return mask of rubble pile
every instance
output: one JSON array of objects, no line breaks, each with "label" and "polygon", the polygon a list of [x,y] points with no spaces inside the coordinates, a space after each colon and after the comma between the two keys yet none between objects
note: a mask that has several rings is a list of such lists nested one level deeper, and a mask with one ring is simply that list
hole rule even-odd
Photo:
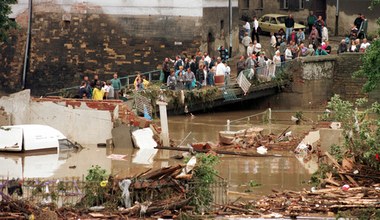
[{"label": "rubble pile", "polygon": [[306,190],[298,192],[288,190],[281,192],[274,191],[274,193],[257,201],[241,202],[237,202],[223,206],[223,208],[216,214],[225,215],[230,215],[245,214],[257,217],[286,217],[309,216],[334,216],[338,211],[359,208],[380,208],[379,197],[380,199],[380,183],[371,187],[358,187],[346,189],[339,187],[308,191]]},{"label": "rubble pile", "polygon": [[277,217],[275,218],[288,217],[295,218],[298,216],[328,216],[332,217],[336,216],[338,212],[349,210],[349,211],[356,210],[366,210],[371,209],[375,210],[380,208],[380,172],[362,164],[356,163],[350,158],[343,157],[342,162],[337,162],[335,158],[327,152],[320,151],[316,152],[308,151],[308,154],[317,154],[318,159],[323,168],[313,175],[311,180],[315,187],[311,187],[310,190],[295,191],[287,190],[280,192],[276,190],[272,190],[273,194],[265,196],[258,200],[251,200],[247,202],[234,202],[224,206],[215,214],[222,215],[239,215],[243,214],[263,218],[268,218]]},{"label": "rubble pile", "polygon": [[[126,219],[129,217],[142,217],[149,216],[168,217],[172,218],[178,215],[178,210],[187,205],[191,199],[188,195],[188,182],[192,180],[193,175],[192,170],[195,166],[196,162],[195,156],[185,165],[179,165],[171,166],[155,170],[149,170],[134,177],[126,179],[119,179],[116,177],[111,177],[104,184],[105,198],[108,198],[102,204],[89,207],[84,207],[87,195],[85,195],[79,203],[74,206],[66,206],[59,208],[53,203],[47,204],[38,204],[26,199],[14,199],[7,197],[0,202],[0,219],[63,219],[96,218]],[[117,204],[112,204],[115,200]]]},{"label": "rubble pile", "polygon": [[279,135],[271,134],[264,135],[262,132],[265,129],[254,127],[234,132],[228,131],[219,131],[219,139],[220,145],[219,147],[227,149],[233,148],[236,149],[247,149],[258,148],[264,146],[270,150],[293,150],[297,146],[299,142],[303,137],[297,137],[293,135],[291,131],[288,131],[289,127],[280,134]]}]

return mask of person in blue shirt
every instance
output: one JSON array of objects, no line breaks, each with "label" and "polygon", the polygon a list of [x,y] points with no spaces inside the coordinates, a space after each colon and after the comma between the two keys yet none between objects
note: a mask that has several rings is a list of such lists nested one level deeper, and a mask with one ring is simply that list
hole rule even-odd
[{"label": "person in blue shirt", "polygon": [[118,77],[117,73],[116,72],[113,76],[113,79],[111,79],[112,86],[114,89],[114,97],[117,101],[119,99],[119,95],[121,88],[121,82],[119,78]]}]

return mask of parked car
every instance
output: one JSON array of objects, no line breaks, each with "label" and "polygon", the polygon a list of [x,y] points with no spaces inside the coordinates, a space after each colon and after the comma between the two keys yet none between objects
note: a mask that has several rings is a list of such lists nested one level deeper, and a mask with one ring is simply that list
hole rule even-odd
[{"label": "parked car", "polygon": [[[276,14],[265,14],[258,20],[259,24],[260,29],[261,27],[261,32],[271,33],[269,32],[277,33],[282,27],[285,31],[285,20],[288,15]],[[294,28],[295,29],[297,30],[301,28],[305,30],[305,26],[301,24],[297,23],[295,23]]]}]

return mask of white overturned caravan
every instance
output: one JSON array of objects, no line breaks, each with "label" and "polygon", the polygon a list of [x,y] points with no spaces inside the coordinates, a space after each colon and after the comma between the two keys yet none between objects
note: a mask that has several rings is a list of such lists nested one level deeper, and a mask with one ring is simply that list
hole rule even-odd
[{"label": "white overturned caravan", "polygon": [[40,150],[49,149],[59,149],[62,145],[66,146],[71,143],[67,139],[61,132],[56,129],[46,125],[28,124],[30,125],[0,126],[0,151],[11,151],[15,152],[28,151]]}]

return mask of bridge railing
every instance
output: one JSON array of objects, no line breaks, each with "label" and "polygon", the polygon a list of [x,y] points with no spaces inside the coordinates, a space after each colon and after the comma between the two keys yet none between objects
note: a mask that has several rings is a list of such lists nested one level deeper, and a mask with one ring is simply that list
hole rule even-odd
[{"label": "bridge railing", "polygon": [[[57,96],[70,97],[74,95],[72,94],[77,94],[80,86],[78,85],[79,86],[74,86],[60,89],[56,91],[47,93],[45,93],[45,96]],[[151,82],[159,81],[160,75],[161,70],[153,70],[146,72],[140,73],[141,76],[145,76],[148,81]],[[137,75],[138,74],[134,74],[132,75],[128,75],[123,77],[119,77],[120,80],[122,85],[122,88],[128,88],[133,85],[135,79]]]},{"label": "bridge railing", "polygon": [[275,78],[280,76],[281,74],[286,73],[289,75],[288,69],[297,61],[294,58],[293,60],[287,61],[282,62],[278,64],[276,64],[272,62],[268,62],[263,66],[261,66],[253,68],[254,74],[256,77],[260,82],[264,81],[270,81]]}]

